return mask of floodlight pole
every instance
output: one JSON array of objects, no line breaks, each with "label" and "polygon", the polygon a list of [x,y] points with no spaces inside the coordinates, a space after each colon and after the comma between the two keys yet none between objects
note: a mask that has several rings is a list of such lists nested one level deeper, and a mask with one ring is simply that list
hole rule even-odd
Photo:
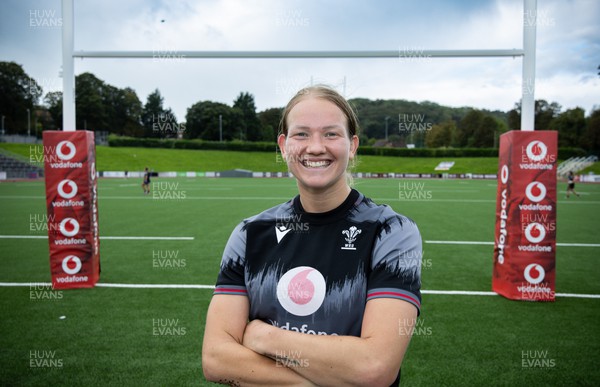
[{"label": "floodlight pole", "polygon": [[524,0],[523,29],[523,48],[524,52],[522,66],[522,90],[521,113],[521,131],[533,131],[535,128],[535,76],[536,54],[536,37],[537,15],[537,0]]},{"label": "floodlight pole", "polygon": [[74,21],[73,0],[62,0],[62,67],[63,89],[63,131],[72,131],[76,130],[75,88],[74,63],[73,50],[74,52]]}]

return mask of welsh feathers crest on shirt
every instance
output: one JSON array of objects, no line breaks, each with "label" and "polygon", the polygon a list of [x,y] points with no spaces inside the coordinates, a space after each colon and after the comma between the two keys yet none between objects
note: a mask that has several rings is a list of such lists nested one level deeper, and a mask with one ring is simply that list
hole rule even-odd
[{"label": "welsh feathers crest on shirt", "polygon": [[356,246],[355,248],[354,243],[355,242],[359,234],[361,234],[362,230],[357,228],[356,226],[351,226],[349,229],[341,231],[343,232],[341,233],[347,237],[344,238],[346,242],[341,248],[343,250],[356,250]]}]

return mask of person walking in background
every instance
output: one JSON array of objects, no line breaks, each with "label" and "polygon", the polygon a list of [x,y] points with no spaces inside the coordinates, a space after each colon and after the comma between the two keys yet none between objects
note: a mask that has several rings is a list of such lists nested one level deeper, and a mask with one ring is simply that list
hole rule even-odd
[{"label": "person walking in background", "polygon": [[147,166],[144,171],[142,187],[144,191],[144,194],[149,194],[150,192],[150,173]]},{"label": "person walking in background", "polygon": [[579,195],[575,190],[575,179],[574,175],[572,171],[569,171],[568,178],[568,185],[567,189],[566,198],[569,198],[571,193],[572,193],[579,197]]}]

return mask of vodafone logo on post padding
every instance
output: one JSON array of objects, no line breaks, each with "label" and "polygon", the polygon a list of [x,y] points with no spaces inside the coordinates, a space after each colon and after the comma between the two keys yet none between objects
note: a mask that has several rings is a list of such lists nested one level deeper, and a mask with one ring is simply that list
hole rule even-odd
[{"label": "vodafone logo on post padding", "polygon": [[508,180],[509,174],[509,170],[507,165],[503,165],[501,169],[501,171],[500,175],[502,184],[506,184]]},{"label": "vodafone logo on post padding", "polygon": [[65,273],[71,275],[77,274],[80,271],[82,267],[82,263],[79,257],[78,257],[74,255],[68,255],[70,256],[65,257],[62,262],[62,268]]},{"label": "vodafone logo on post padding", "polygon": [[[507,212],[507,188],[504,188],[501,193],[501,199],[500,222],[499,233],[497,239],[497,248],[498,254],[497,259],[499,264],[502,265],[504,264],[504,258],[505,250],[507,239],[507,221],[508,217]],[[505,185],[507,183],[509,175],[509,170],[506,164],[504,164],[501,169],[500,174],[501,183]]]},{"label": "vodafone logo on post padding", "polygon": [[534,263],[527,265],[524,271],[524,276],[527,281],[532,285],[536,285],[540,283],[544,280],[545,276],[545,270],[541,265]]},{"label": "vodafone logo on post padding", "polygon": [[532,161],[537,162],[544,160],[547,154],[548,149],[546,145],[541,141],[536,140],[529,143],[526,148],[526,154],[528,158]]},{"label": "vodafone logo on post padding", "polygon": [[76,147],[71,141],[65,140],[58,143],[56,147],[55,151],[57,158],[61,161],[55,162],[49,162],[47,165],[51,168],[55,169],[74,168],[83,168],[83,162],[72,162],[71,160],[75,157],[76,153]]},{"label": "vodafone logo on post padding", "polygon": [[522,152],[521,161],[519,164],[520,169],[525,170],[552,170],[554,162],[556,161],[556,154],[549,154],[547,145],[543,142],[538,140],[530,141],[527,146],[523,148]]},{"label": "vodafone logo on post padding", "polygon": [[68,141],[62,141],[60,142],[59,142],[56,148],[56,154],[58,158],[64,161],[68,161],[72,159],[75,155],[76,153],[76,149],[72,142]]},{"label": "vodafone logo on post padding", "polygon": [[297,316],[307,316],[317,311],[324,301],[326,289],[326,284],[323,276],[317,269],[307,266],[301,266],[290,270],[283,275],[280,279],[277,286],[277,297],[279,302],[285,310]]},{"label": "vodafone logo on post padding", "polygon": [[546,235],[546,231],[544,226],[539,223],[535,222],[527,225],[525,229],[525,236],[528,241],[532,243],[539,243],[544,239]]},{"label": "vodafone logo on post padding", "polygon": [[73,218],[66,218],[61,221],[59,225],[59,229],[62,234],[67,237],[72,237],[78,234],[80,229],[79,223]]},{"label": "vodafone logo on post padding", "polygon": [[67,179],[65,179],[60,182],[57,187],[57,191],[60,196],[65,199],[71,199],[77,194],[78,190],[77,184],[71,180]]},{"label": "vodafone logo on post padding", "polygon": [[540,182],[533,182],[528,184],[525,191],[526,196],[531,202],[537,203],[544,199],[546,196],[547,191],[545,185]]}]

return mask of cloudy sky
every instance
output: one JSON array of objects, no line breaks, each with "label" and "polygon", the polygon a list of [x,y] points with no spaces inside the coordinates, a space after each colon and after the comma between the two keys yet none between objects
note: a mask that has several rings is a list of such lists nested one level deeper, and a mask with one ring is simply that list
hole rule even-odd
[{"label": "cloudy sky", "polygon": [[[258,110],[283,106],[296,90],[311,83],[325,83],[335,86],[349,98],[426,100],[449,106],[470,106],[495,110],[509,111],[521,97],[522,58],[430,58],[420,53],[424,50],[443,49],[522,49],[523,0],[364,0],[360,1],[336,0],[76,0],[75,5],[75,50],[149,50],[157,55],[150,59],[75,59],[75,73],[91,72],[104,81],[120,88],[132,87],[144,104],[149,93],[158,88],[163,95],[165,107],[171,107],[179,121],[184,121],[187,108],[200,100],[213,100],[230,104],[243,91],[253,93]],[[583,107],[588,115],[594,106],[600,107],[600,23],[600,2],[596,0],[538,0],[537,33],[536,98],[558,103],[565,109]],[[17,62],[47,91],[61,90],[61,0],[3,0],[0,4],[0,60]],[[411,54],[413,58],[359,59],[192,59],[181,54],[186,50],[391,50]]]}]

